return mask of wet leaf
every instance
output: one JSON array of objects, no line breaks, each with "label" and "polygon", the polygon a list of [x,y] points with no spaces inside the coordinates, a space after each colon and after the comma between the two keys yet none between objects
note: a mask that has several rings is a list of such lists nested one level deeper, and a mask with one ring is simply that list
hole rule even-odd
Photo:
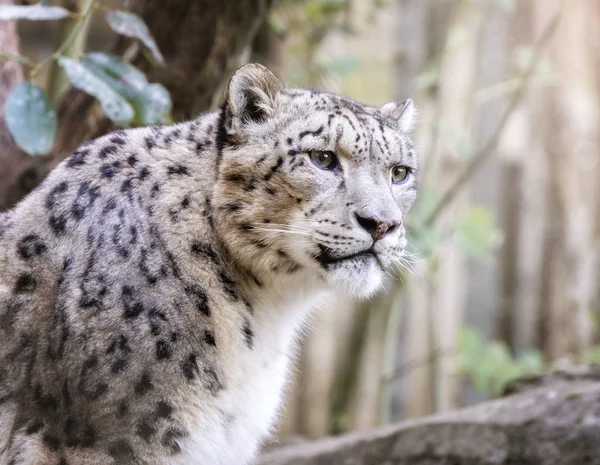
[{"label": "wet leaf", "polygon": [[86,55],[85,59],[90,61],[112,75],[116,76],[125,83],[129,84],[134,87],[141,88],[149,84],[144,73],[132,65],[123,61],[118,55],[95,52]]},{"label": "wet leaf", "polygon": [[30,82],[24,82],[13,89],[6,100],[4,109],[7,126],[17,145],[31,155],[39,155],[49,152],[54,142],[56,131],[56,114],[44,90]]},{"label": "wet leaf", "polygon": [[135,113],[133,108],[129,102],[107,83],[105,79],[95,69],[91,69],[84,61],[75,60],[65,57],[61,57],[58,62],[64,69],[69,79],[74,86],[83,91],[97,98],[101,105],[104,112],[109,119],[118,124],[126,124],[130,122],[134,119]]},{"label": "wet leaf", "polygon": [[172,107],[172,103],[169,93],[162,85],[148,83],[145,75],[135,67],[122,61],[119,56],[100,53],[87,54],[84,60],[88,68],[98,75],[114,89],[127,99],[135,109],[135,116],[132,121],[133,124],[142,125],[165,123],[171,121],[170,114]]},{"label": "wet leaf", "polygon": [[139,39],[152,53],[156,61],[162,64],[164,63],[164,59],[145,22],[137,15],[129,12],[118,10],[111,10],[106,13],[106,18],[109,25],[114,31],[122,35]]},{"label": "wet leaf", "polygon": [[18,20],[22,19],[29,20],[57,20],[69,16],[70,12],[65,8],[57,6],[49,6],[42,2],[36,4],[23,6],[19,5],[0,5],[0,20]]}]

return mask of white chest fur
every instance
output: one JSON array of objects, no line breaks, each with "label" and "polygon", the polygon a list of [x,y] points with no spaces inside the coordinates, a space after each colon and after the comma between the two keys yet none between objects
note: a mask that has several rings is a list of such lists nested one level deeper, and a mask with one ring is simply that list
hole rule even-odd
[{"label": "white chest fur", "polygon": [[[181,444],[183,453],[172,459],[171,464],[234,465],[247,465],[257,456],[261,443],[273,432],[283,399],[286,385],[290,375],[290,367],[295,351],[295,344],[302,327],[317,299],[314,290],[308,294],[297,290],[293,295],[275,295],[263,300],[262,304],[254,307],[254,342],[251,350],[232,344],[226,348],[223,357],[226,372],[225,387],[210,405],[199,404],[188,417],[187,425],[191,434]],[[231,328],[223,328],[226,333]],[[240,340],[238,336],[230,340]]]}]

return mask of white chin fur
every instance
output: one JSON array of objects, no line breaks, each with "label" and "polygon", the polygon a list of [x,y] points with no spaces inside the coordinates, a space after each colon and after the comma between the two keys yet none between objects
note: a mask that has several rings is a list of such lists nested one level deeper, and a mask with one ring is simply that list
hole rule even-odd
[{"label": "white chin fur", "polygon": [[382,286],[384,273],[379,266],[372,262],[364,265],[357,269],[354,267],[343,264],[331,267],[326,274],[326,282],[335,289],[353,297],[366,298],[372,295]]}]

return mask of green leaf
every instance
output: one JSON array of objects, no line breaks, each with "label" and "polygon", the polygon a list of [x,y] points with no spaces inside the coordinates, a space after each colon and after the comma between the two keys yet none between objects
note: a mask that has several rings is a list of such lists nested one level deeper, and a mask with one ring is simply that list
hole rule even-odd
[{"label": "green leaf", "polygon": [[162,86],[158,84],[150,84],[141,90],[133,100],[133,104],[136,110],[136,117],[134,121],[137,124],[147,125],[150,124],[168,123],[172,121],[170,115],[172,104],[169,92]]},{"label": "green leaf", "polygon": [[491,364],[495,367],[500,367],[506,364],[511,362],[511,355],[509,350],[505,343],[498,341],[492,341],[487,348],[489,357]]},{"label": "green leaf", "polygon": [[144,73],[132,65],[125,62],[117,55],[104,53],[95,52],[85,55],[85,59],[90,61],[104,70],[108,73],[122,80],[124,84],[130,85],[137,88],[141,88],[149,84]]},{"label": "green leaf", "polygon": [[490,387],[490,391],[493,396],[496,397],[500,396],[503,390],[505,385],[510,381],[523,376],[524,372],[522,368],[518,365],[514,363],[509,362],[501,365],[491,378]]},{"label": "green leaf", "polygon": [[49,152],[54,142],[56,131],[56,114],[44,90],[30,82],[24,82],[13,89],[6,100],[4,109],[7,126],[17,145],[31,155],[39,155]]},{"label": "green leaf", "polygon": [[86,66],[96,74],[101,76],[104,81],[128,100],[134,108],[135,114],[133,124],[143,125],[167,123],[171,120],[170,115],[172,103],[169,93],[162,85],[148,83],[145,74],[133,66],[122,61],[119,56],[100,53],[89,53],[84,59]]},{"label": "green leaf", "polygon": [[129,12],[118,10],[111,10],[106,13],[106,19],[110,27],[116,32],[123,35],[136,38],[143,42],[146,47],[151,51],[156,61],[162,64],[164,63],[164,59],[145,22],[138,16]]},{"label": "green leaf", "polygon": [[469,327],[464,327],[459,330],[457,337],[457,348],[460,350],[470,352],[479,352],[483,346],[484,342],[482,337],[480,333],[474,329]]},{"label": "green leaf", "polygon": [[41,2],[37,3],[38,4],[24,6],[16,5],[0,5],[0,20],[18,20],[22,19],[31,20],[57,20],[69,16],[70,12],[65,8],[57,6],[48,6]]},{"label": "green leaf", "polygon": [[545,369],[544,363],[544,359],[542,353],[538,350],[529,349],[522,352],[518,357],[517,361],[519,365],[525,373],[540,373]]},{"label": "green leaf", "polygon": [[588,364],[596,364],[600,363],[600,345],[595,345],[583,352],[581,356],[580,362]]},{"label": "green leaf", "polygon": [[535,350],[525,350],[517,358],[513,357],[508,347],[504,342],[496,341],[486,342],[479,331],[472,328],[466,327],[460,329],[456,344],[458,368],[469,376],[475,388],[482,393],[493,396],[500,395],[506,383],[525,374],[540,373],[546,369],[541,351]]},{"label": "green leaf", "polygon": [[83,91],[97,98],[101,105],[103,110],[107,117],[117,124],[125,124],[130,122],[134,119],[135,113],[133,107],[115,90],[94,70],[87,66],[84,62],[65,57],[59,57],[59,63],[64,69],[69,79],[74,86]]},{"label": "green leaf", "polygon": [[479,364],[483,353],[484,342],[479,332],[469,327],[464,327],[459,330],[456,342],[456,358],[459,370],[469,373],[472,373]]}]

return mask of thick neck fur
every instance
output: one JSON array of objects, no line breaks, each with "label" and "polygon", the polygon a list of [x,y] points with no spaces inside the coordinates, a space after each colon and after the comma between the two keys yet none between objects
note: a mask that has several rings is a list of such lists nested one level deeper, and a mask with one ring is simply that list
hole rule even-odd
[{"label": "thick neck fur", "polygon": [[[286,221],[290,194],[286,192],[283,200],[271,194],[261,201],[260,197],[265,195],[265,190],[275,189],[283,183],[277,179],[270,182],[278,162],[277,155],[266,155],[260,164],[239,162],[244,152],[228,140],[223,141],[222,115],[225,109],[204,115],[189,124],[190,138],[201,141],[202,151],[195,153],[185,150],[171,152],[168,162],[174,163],[189,175],[173,176],[161,187],[163,196],[158,214],[163,218],[156,223],[163,225],[164,231],[170,238],[168,243],[179,244],[179,237],[198,237],[194,250],[198,253],[208,253],[227,275],[225,283],[235,282],[235,291],[240,299],[254,307],[279,308],[281,312],[290,307],[290,302],[307,301],[310,295],[320,295],[325,288],[322,279],[296,262],[277,246],[264,241],[264,237],[254,232],[252,226],[277,211],[277,222]],[[177,256],[185,255],[185,243],[181,243],[182,249],[177,251]],[[232,286],[225,288],[233,291]]]}]

